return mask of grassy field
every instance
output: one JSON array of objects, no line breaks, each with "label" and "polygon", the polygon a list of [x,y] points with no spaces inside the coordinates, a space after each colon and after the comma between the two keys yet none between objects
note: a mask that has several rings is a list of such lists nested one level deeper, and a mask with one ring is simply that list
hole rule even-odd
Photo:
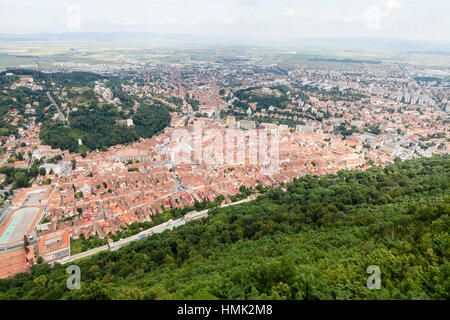
[{"label": "grassy field", "polygon": [[71,255],[74,255],[82,252],[83,250],[82,242],[81,241],[77,241],[71,240],[70,243],[70,247]]}]

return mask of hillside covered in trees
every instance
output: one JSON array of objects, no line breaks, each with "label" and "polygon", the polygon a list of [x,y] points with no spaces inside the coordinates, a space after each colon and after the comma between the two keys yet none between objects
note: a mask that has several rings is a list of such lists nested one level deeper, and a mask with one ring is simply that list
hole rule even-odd
[{"label": "hillside covered in trees", "polygon": [[[143,100],[132,96],[123,90],[122,85],[126,80],[115,76],[108,76],[87,72],[60,72],[48,73],[32,70],[13,69],[8,71],[8,76],[6,72],[0,72],[0,85],[11,86],[22,77],[32,78],[35,84],[40,85],[40,90],[33,90],[27,87],[20,86],[0,91],[0,136],[17,135],[17,127],[23,127],[30,122],[32,117],[36,116],[36,123],[42,122],[40,137],[43,143],[64,150],[83,153],[97,149],[105,149],[110,146],[137,141],[140,137],[149,138],[163,129],[170,124],[170,107],[154,99],[139,101],[140,106],[135,113],[133,107],[138,100]],[[104,99],[94,91],[96,83],[109,89],[113,98],[118,98],[119,102],[113,103]],[[54,118],[57,111],[56,107],[50,102],[46,92],[50,92],[64,115],[69,115],[67,123]],[[132,118],[134,125],[128,126],[123,123]],[[17,116],[17,125],[10,125]],[[82,145],[78,144],[78,139],[82,140]]]},{"label": "hillside covered in trees", "polygon": [[[450,157],[437,157],[398,162],[384,168],[374,167],[364,171],[340,171],[337,175],[317,176],[306,176],[284,186],[286,190],[273,189],[261,195],[253,202],[231,207],[213,209],[209,217],[137,242],[114,252],[104,252],[76,263],[81,269],[81,289],[70,291],[66,288],[66,266],[34,265],[31,274],[20,274],[11,279],[0,281],[0,299],[330,299],[449,299],[450,286],[449,244],[450,182]],[[381,290],[368,290],[366,268],[371,265],[379,265],[381,272]]]},{"label": "hillside covered in trees", "polygon": [[[143,104],[132,118],[134,125],[129,127],[116,121],[119,117],[118,113],[113,109],[106,107],[80,108],[71,114],[70,126],[55,122],[45,123],[41,130],[40,135],[42,142],[56,148],[73,152],[81,152],[89,150],[102,149],[115,145],[129,143],[137,140],[141,137],[145,138],[149,138],[163,129],[170,124],[170,109],[156,100],[153,102]],[[78,139],[82,139],[83,145],[78,146]]]}]

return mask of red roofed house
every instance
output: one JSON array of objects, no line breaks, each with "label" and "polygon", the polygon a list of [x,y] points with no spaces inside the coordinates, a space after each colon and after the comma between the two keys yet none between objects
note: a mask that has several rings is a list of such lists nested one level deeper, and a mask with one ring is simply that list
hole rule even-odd
[{"label": "red roofed house", "polygon": [[39,240],[38,246],[39,250],[39,254],[44,260],[44,262],[48,263],[65,257],[70,256],[70,239],[68,231],[61,230],[53,233],[48,234],[43,237]]}]

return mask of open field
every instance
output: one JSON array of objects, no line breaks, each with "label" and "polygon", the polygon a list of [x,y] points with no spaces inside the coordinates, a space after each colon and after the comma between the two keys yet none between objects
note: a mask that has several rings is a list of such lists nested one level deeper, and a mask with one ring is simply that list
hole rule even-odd
[{"label": "open field", "polygon": [[[294,44],[281,48],[264,45],[234,45],[202,43],[176,43],[144,40],[140,41],[63,41],[0,41],[0,67],[20,67],[34,65],[44,69],[55,69],[54,63],[97,64],[124,64],[132,62],[150,62],[163,64],[197,62],[212,62],[237,58],[236,54],[241,59],[266,64],[301,64],[339,67],[343,64],[338,60],[358,60],[388,64],[401,62],[416,65],[435,67],[450,67],[450,55],[445,48],[442,52],[429,50],[425,47],[418,47],[413,50],[408,50],[402,47],[389,48],[385,47],[369,50],[361,44],[348,47],[331,42],[326,45],[317,46],[310,44]],[[326,61],[328,59],[337,61]]]}]

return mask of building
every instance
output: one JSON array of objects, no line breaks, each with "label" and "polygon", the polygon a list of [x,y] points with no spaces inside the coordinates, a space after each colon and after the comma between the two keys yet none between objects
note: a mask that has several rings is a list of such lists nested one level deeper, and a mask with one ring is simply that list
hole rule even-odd
[{"label": "building", "polygon": [[70,240],[68,231],[61,230],[53,233],[48,234],[41,238],[38,243],[39,254],[43,259],[45,263],[53,262],[68,256],[70,256]]},{"label": "building", "polygon": [[51,158],[56,156],[59,155],[63,156],[63,152],[59,149],[52,149],[51,146],[43,145],[39,145],[33,152],[32,156],[33,158],[34,159]]},{"label": "building", "polygon": [[261,122],[263,123],[260,123],[258,127],[259,129],[263,129],[274,130],[278,128],[278,125],[274,123],[267,123]]},{"label": "building", "polygon": [[143,149],[131,148],[127,148],[121,152],[120,159],[120,161],[124,162],[131,161],[138,161],[142,163],[148,162],[152,162],[153,158],[152,154],[147,151],[149,150]]},{"label": "building", "polygon": [[256,128],[256,124],[255,121],[245,120],[240,120],[239,122],[239,126],[241,129],[245,129],[249,130],[254,129]]},{"label": "building", "polygon": [[20,248],[3,252],[0,252],[0,279],[10,278],[16,274],[30,271],[29,266],[27,263],[25,249],[22,247]]},{"label": "building", "polygon": [[63,166],[60,164],[47,163],[40,166],[39,169],[43,168],[45,169],[47,174],[51,171],[55,174],[61,174],[61,170]]},{"label": "building", "polygon": [[109,248],[112,248],[113,247],[114,243],[113,239],[109,238],[108,239],[108,244]]},{"label": "building", "polygon": [[296,131],[299,133],[312,133],[314,131],[314,127],[313,126],[305,125],[297,125],[296,127]]},{"label": "building", "polygon": [[117,122],[128,126],[129,127],[134,125],[133,120],[132,118],[128,118],[130,119],[117,120]]},{"label": "building", "polygon": [[229,126],[234,127],[236,124],[236,120],[234,116],[227,116],[226,121],[226,125]]},{"label": "building", "polygon": [[35,256],[35,249],[34,245],[30,245],[25,248],[25,257],[27,265],[27,267],[29,267],[34,264],[37,263],[37,259]]},{"label": "building", "polygon": [[28,202],[29,205],[33,205],[44,204],[48,203],[48,200],[53,189],[53,187],[47,186],[40,186],[36,187],[25,188],[21,189],[12,200],[11,202],[13,206],[19,206],[24,205],[25,202]]},{"label": "building", "polygon": [[204,105],[199,107],[199,112],[203,114],[205,114],[209,117],[212,117],[216,112],[215,106],[213,105]]}]

